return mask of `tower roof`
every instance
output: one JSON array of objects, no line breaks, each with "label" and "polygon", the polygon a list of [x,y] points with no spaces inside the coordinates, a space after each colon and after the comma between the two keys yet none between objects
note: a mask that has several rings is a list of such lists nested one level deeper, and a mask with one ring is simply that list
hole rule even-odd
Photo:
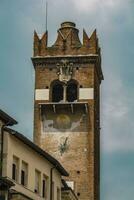
[{"label": "tower roof", "polygon": [[76,24],[74,22],[66,21],[62,23],[61,24],[61,28],[75,28]]}]

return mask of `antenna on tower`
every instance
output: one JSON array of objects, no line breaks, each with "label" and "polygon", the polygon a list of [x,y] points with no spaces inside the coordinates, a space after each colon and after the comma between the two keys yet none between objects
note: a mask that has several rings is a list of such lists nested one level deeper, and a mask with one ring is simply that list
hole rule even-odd
[{"label": "antenna on tower", "polygon": [[48,14],[48,4],[47,0],[46,1],[46,33],[47,31],[47,26]]}]

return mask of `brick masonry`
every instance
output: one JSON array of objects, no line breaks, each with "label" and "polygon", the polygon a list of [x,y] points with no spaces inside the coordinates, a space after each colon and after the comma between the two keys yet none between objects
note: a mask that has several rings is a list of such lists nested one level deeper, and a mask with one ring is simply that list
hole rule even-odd
[{"label": "brick masonry", "polygon": [[[56,41],[52,47],[47,47],[47,39],[48,35],[47,31],[40,40],[36,32],[34,34],[34,54],[32,59],[35,70],[35,89],[42,89],[49,88],[50,92],[49,101],[42,100],[38,101],[35,100],[34,115],[34,142],[47,151],[60,161],[69,173],[71,175],[66,179],[74,182],[74,190],[76,194],[80,200],[99,200],[100,177],[99,173],[100,169],[100,110],[99,106],[100,102],[100,84],[103,76],[101,69],[101,58],[97,35],[95,30],[89,39],[85,31],[83,31],[83,43],[80,42],[78,35],[78,29],[76,29],[75,24],[71,22],[66,22],[61,24],[61,27],[58,31],[58,35]],[[56,133],[43,133],[41,126],[42,123],[41,110],[39,103],[51,103],[51,98],[52,82],[58,79],[56,64],[64,59],[73,63],[73,72],[72,79],[76,80],[78,84],[78,88],[82,87],[85,88],[94,88],[94,99],[84,100],[78,98],[78,102],[80,101],[88,103],[89,113],[87,113],[89,121],[89,124],[87,132],[75,132],[69,131],[64,133],[60,131]],[[59,146],[66,137],[68,137],[69,148],[62,156],[59,151]]]}]

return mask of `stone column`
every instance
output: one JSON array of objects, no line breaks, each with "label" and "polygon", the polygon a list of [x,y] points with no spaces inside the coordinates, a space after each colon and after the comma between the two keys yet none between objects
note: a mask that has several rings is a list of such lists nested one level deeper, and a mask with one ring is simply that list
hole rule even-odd
[{"label": "stone column", "polygon": [[67,98],[67,93],[66,95],[67,89],[67,85],[68,84],[64,83],[63,88],[63,101],[66,102]]}]

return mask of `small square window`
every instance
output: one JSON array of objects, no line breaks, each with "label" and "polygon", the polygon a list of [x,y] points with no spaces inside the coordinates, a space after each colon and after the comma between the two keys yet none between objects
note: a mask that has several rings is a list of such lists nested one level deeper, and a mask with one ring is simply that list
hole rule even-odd
[{"label": "small square window", "polygon": [[28,164],[26,162],[22,161],[22,165],[21,174],[21,183],[23,186],[27,186],[28,182]]},{"label": "small square window", "polygon": [[49,187],[48,183],[49,185],[48,178],[46,175],[43,175],[42,186],[42,197],[45,198],[43,197],[47,198],[48,188]]},{"label": "small square window", "polygon": [[19,158],[18,158],[15,156],[13,156],[12,170],[12,179],[16,181],[17,182],[18,182],[19,176]]},{"label": "small square window", "polygon": [[35,170],[35,191],[34,189],[35,193],[36,193],[40,194],[41,186],[41,172],[37,170]]}]

